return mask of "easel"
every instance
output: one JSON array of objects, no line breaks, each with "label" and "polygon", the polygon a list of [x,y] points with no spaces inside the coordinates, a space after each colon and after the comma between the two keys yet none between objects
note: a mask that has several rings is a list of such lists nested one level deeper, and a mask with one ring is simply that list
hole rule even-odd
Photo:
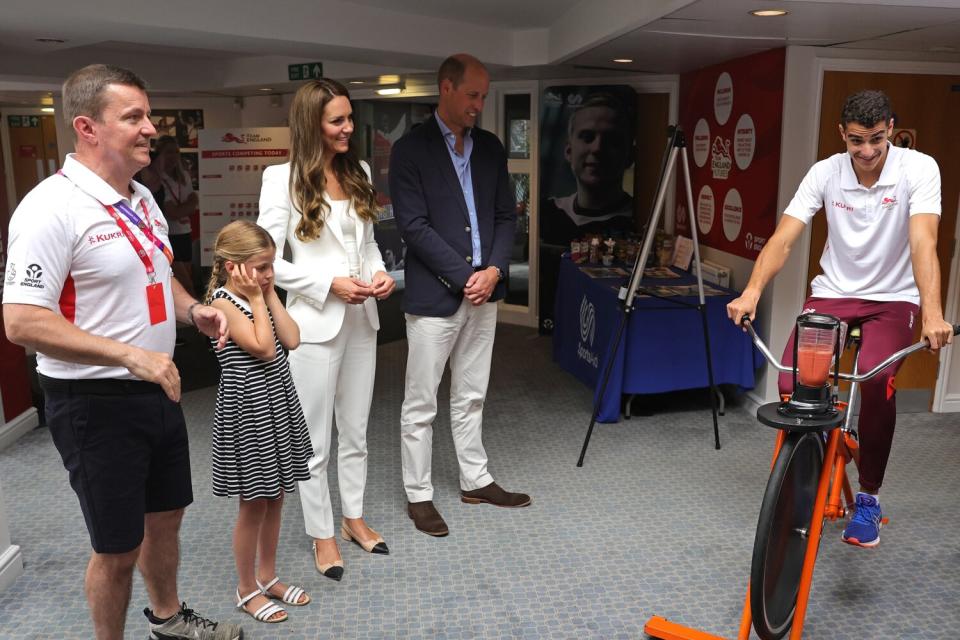
[{"label": "easel", "polygon": [[[614,360],[633,309],[633,303],[639,289],[643,294],[699,311],[702,320],[716,450],[721,448],[718,427],[717,389],[714,380],[706,306],[700,263],[700,255],[697,229],[685,139],[682,129],[678,125],[669,129],[668,154],[662,169],[655,200],[647,225],[643,243],[627,285],[621,288],[618,296],[622,312],[621,320],[609,351],[600,389],[596,397],[594,409],[578,461],[577,466],[582,467],[586,451],[601,409],[602,403],[613,367]],[[641,282],[670,183],[678,156],[681,156],[693,246],[699,299],[697,304],[662,297],[643,289]]]}]

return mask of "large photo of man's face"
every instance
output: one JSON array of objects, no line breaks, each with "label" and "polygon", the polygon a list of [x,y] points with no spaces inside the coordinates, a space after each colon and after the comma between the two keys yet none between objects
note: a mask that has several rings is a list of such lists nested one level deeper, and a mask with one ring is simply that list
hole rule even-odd
[{"label": "large photo of man's face", "polygon": [[600,96],[590,100],[571,114],[568,129],[568,140],[564,154],[577,185],[578,204],[582,206],[594,205],[593,208],[601,208],[607,203],[615,200],[624,193],[622,188],[624,172],[633,164],[632,151],[631,126],[621,106],[611,97]]},{"label": "large photo of man's face", "polygon": [[631,87],[616,85],[587,87],[551,87],[545,90],[541,118],[540,193],[539,224],[540,266],[539,311],[541,332],[548,333],[552,330],[554,293],[561,255],[570,249],[570,242],[591,235],[622,238],[635,231],[633,188],[633,166],[636,155],[635,141],[636,93]]}]

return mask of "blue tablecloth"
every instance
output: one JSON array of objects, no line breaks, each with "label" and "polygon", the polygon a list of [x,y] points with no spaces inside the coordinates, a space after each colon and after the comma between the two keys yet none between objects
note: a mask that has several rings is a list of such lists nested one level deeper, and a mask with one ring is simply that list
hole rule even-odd
[{"label": "blue tablecloth", "polygon": [[[667,298],[637,297],[624,335],[614,359],[614,364],[598,418],[599,423],[619,421],[621,395],[629,393],[656,393],[709,386],[701,315],[697,309],[673,304],[672,299],[696,305],[698,298],[694,295]],[[621,311],[616,292],[626,283],[626,277],[592,278],[565,256],[561,262],[556,296],[553,341],[554,360],[564,369],[595,390],[595,403],[611,344],[621,320]],[[762,354],[756,350],[749,337],[727,318],[725,305],[739,294],[723,288],[724,295],[707,296],[706,303],[715,384],[732,384],[744,389],[753,389],[755,381],[755,369],[763,364]],[[679,278],[643,279],[644,287],[696,285],[696,278],[685,272],[676,270]]]}]

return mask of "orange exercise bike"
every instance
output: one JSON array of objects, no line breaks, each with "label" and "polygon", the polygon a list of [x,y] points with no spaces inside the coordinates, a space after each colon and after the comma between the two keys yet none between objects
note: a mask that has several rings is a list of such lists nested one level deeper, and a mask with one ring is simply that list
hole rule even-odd
[{"label": "orange exercise bike", "polygon": [[[747,316],[741,320],[758,348],[775,369],[793,374],[793,394],[780,401],[762,405],[756,413],[759,421],[778,430],[771,471],[761,505],[752,557],[750,577],[737,640],[748,640],[752,626],[761,640],[777,640],[789,633],[790,640],[800,640],[825,518],[834,521],[853,513],[854,496],[845,469],[850,460],[859,465],[858,437],[848,407],[855,404],[859,384],[872,378],[888,366],[928,346],[925,340],[894,353],[867,373],[859,374],[857,367],[860,345],[860,327],[853,327],[845,340],[846,325],[831,315],[807,314],[797,317],[794,347],[794,367],[784,367],[756,334]],[[643,627],[647,635],[664,640],[725,640],[654,615]],[[844,345],[852,345],[854,356],[852,373],[840,373],[840,356]],[[850,381],[849,402],[839,401],[839,380]],[[954,335],[960,334],[960,325],[954,325]]]}]

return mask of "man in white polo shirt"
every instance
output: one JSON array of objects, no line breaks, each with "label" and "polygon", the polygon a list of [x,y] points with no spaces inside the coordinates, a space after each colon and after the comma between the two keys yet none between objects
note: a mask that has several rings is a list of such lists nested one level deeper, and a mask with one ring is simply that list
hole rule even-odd
[{"label": "man in white polo shirt", "polygon": [[122,640],[135,564],[142,573],[152,607],[146,611],[154,639],[237,640],[244,634],[238,626],[207,621],[179,602],[176,584],[179,528],[184,509],[192,500],[187,434],[180,403],[180,377],[172,359],[176,320],[192,323],[206,335],[226,341],[226,322],[222,312],[194,301],[171,275],[167,226],[147,187],[132,181],[134,174],[149,163],[149,139],[157,133],[149,119],[150,109],[143,80],[127,69],[93,64],[72,74],[63,85],[63,113],[74,132],[76,153],[68,155],[61,171],[40,183],[21,201],[10,222],[8,259],[3,300],[4,327],[10,341],[36,349],[48,427],[79,500],[93,549],[86,573],[85,587],[96,639]]},{"label": "man in white polo shirt", "polygon": [[[940,294],[940,272],[936,249],[940,212],[940,175],[936,161],[928,155],[890,145],[893,121],[889,98],[881,91],[863,91],[848,97],[841,112],[840,133],[848,150],[816,163],[805,177],[775,231],[759,255],[743,295],[728,304],[728,316],[737,324],[745,314],[753,319],[763,287],[780,271],[793,245],[818,210],[825,209],[829,233],[820,264],[824,272],[811,282],[812,296],[804,302],[803,311],[834,315],[849,324],[859,323],[862,328],[861,370],[869,370],[893,353],[911,344],[918,311],[923,334],[934,351],[952,342],[952,327],[943,318]],[[871,548],[879,543],[879,529],[882,516],[878,496],[891,447],[896,418],[894,378],[899,362],[862,386],[859,426],[860,448],[860,491],[857,495],[855,513],[841,536],[846,543]],[[790,374],[780,374],[780,392],[789,393],[793,384]],[[782,361],[791,367],[794,336],[790,337]]]}]

